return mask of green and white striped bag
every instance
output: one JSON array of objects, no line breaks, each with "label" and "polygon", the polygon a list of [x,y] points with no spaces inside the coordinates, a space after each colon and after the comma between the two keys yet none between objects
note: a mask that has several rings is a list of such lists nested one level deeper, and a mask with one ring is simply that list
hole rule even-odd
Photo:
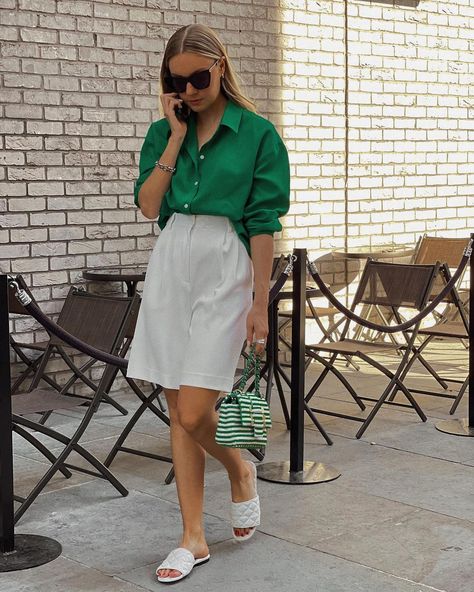
[{"label": "green and white striped bag", "polygon": [[[255,344],[252,344],[249,356],[246,361],[242,378],[237,389],[226,395],[219,408],[219,417],[215,440],[219,444],[227,447],[251,449],[264,447],[267,443],[267,434],[272,424],[269,406],[266,400],[261,397],[259,388],[260,376],[260,356],[255,355]],[[255,371],[255,386],[253,392],[243,392],[249,376],[250,369],[253,364]]]}]

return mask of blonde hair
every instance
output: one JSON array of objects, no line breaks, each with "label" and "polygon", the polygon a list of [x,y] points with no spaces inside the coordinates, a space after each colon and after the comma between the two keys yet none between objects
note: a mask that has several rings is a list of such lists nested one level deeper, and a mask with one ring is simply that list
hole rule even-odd
[{"label": "blonde hair", "polygon": [[226,66],[221,82],[221,90],[226,97],[245,109],[256,112],[256,106],[250,99],[246,97],[240,88],[236,73],[231,64],[226,50],[223,44],[212,29],[202,24],[191,24],[178,29],[170,38],[166,46],[161,67],[160,78],[163,93],[174,92],[166,83],[166,77],[170,75],[169,66],[169,60],[176,55],[186,52],[198,54],[215,60],[224,57]]}]

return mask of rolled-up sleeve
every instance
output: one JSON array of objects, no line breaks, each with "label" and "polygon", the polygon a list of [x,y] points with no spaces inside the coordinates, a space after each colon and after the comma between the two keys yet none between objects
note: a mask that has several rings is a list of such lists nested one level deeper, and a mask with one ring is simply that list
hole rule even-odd
[{"label": "rolled-up sleeve", "polygon": [[244,208],[243,222],[250,237],[260,234],[272,234],[281,231],[282,227],[279,218],[288,212],[290,205],[290,174],[288,152],[276,129],[274,127],[266,129],[259,146],[255,164],[253,181],[251,191]]},{"label": "rolled-up sleeve", "polygon": [[142,185],[153,171],[155,167],[155,163],[160,157],[166,148],[168,139],[165,127],[161,120],[151,124],[146,135],[141,149],[139,163],[139,175],[134,185],[134,199],[135,205],[139,206],[138,195]]}]

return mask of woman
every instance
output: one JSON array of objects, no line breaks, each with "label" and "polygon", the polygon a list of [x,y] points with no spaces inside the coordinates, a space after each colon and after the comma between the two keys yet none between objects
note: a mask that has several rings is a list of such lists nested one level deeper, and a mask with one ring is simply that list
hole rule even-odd
[{"label": "woman", "polygon": [[255,113],[255,107],[241,92],[224,46],[211,29],[202,25],[193,24],[180,29],[171,36],[165,50],[161,71],[163,118],[150,126],[141,151],[139,177],[135,185],[135,201],[146,218],[157,219],[161,232],[150,257],[127,375],[162,385],[169,409],[172,453],[184,532],[179,545],[157,569],[158,580],[167,584],[187,576],[194,567],[210,559],[203,527],[203,494],[206,451],[226,467],[230,481],[233,536],[238,541],[249,540],[259,523],[259,500],[256,489],[256,471],[254,463],[242,460],[240,450],[221,447],[215,441],[217,418],[215,405],[221,391],[229,392],[232,388],[235,371],[244,341],[256,343],[257,356],[263,352],[268,330],[267,315],[269,284],[273,258],[273,233],[282,229],[278,218],[289,210],[289,167],[287,150],[273,125]]}]

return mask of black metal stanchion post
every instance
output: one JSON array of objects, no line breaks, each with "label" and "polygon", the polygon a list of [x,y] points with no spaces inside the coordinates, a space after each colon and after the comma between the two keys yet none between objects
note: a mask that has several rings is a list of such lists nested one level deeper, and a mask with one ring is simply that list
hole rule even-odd
[{"label": "black metal stanchion post", "polygon": [[[454,419],[444,420],[437,423],[436,427],[439,431],[453,435],[461,436],[474,437],[474,330],[473,326],[474,320],[474,250],[471,248],[469,255],[470,274],[469,297],[469,367],[468,390],[468,417],[459,419]],[[474,239],[474,233],[471,233],[471,239]]]},{"label": "black metal stanchion post", "polygon": [[9,339],[8,308],[5,308],[5,302],[8,307],[8,287],[5,276],[1,276],[0,293],[0,414],[0,553],[11,553],[14,548],[14,521],[13,516],[14,512],[13,495],[13,463],[11,417],[10,381]]},{"label": "black metal stanchion post", "polygon": [[291,402],[290,461],[271,462],[259,465],[257,469],[259,478],[268,481],[291,484],[304,484],[319,483],[333,480],[340,476],[339,472],[332,467],[314,461],[304,461],[304,395],[305,373],[305,329],[306,295],[306,249],[295,249],[293,253],[295,257],[293,272],[293,301],[292,326]]},{"label": "black metal stanchion post", "polygon": [[10,375],[10,358],[8,300],[8,279],[6,275],[0,275],[0,572],[21,570],[45,564],[57,558],[61,553],[61,545],[56,541],[43,536],[19,534],[14,533],[13,469],[11,408]]}]

